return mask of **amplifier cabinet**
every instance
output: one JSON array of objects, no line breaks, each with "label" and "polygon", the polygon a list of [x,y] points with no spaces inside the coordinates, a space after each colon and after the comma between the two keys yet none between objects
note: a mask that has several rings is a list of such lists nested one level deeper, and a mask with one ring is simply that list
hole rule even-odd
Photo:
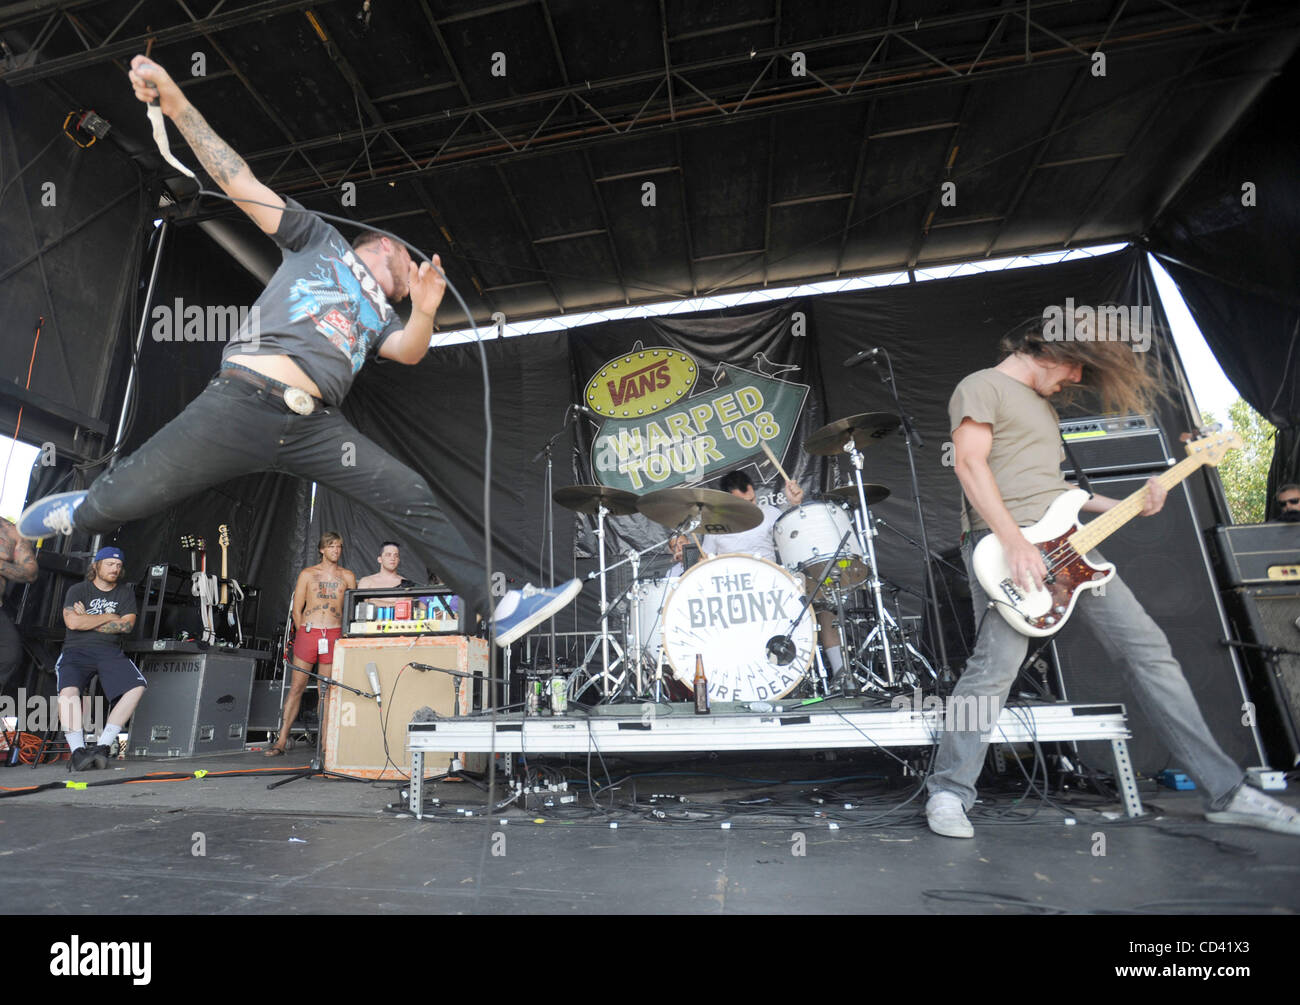
[{"label": "amplifier cabinet", "polygon": [[[488,674],[489,656],[487,640],[463,636],[436,636],[339,639],[335,644],[332,678],[368,693],[372,690],[365,671],[372,662],[378,673],[382,703],[330,686],[324,718],[324,766],[327,771],[372,779],[396,779],[410,777],[410,756],[406,746],[408,727],[416,711],[426,705],[443,717],[468,714],[472,710],[474,689],[480,682],[432,670],[422,671],[406,665],[411,661],[477,675]],[[487,755],[466,755],[448,751],[425,754],[425,764],[441,773],[453,756],[459,756],[469,770],[482,770]]]},{"label": "amplifier cabinet", "polygon": [[[1239,587],[1226,594],[1236,614],[1243,641],[1280,650],[1274,653],[1250,648],[1244,652],[1252,694],[1256,704],[1260,727],[1274,766],[1290,768],[1300,763],[1300,655],[1292,655],[1300,651],[1300,583],[1273,583],[1268,585]],[[1293,530],[1300,533],[1300,527],[1291,524]]]},{"label": "amplifier cabinet", "polygon": [[251,689],[256,659],[216,652],[196,653],[151,653],[134,657],[148,684],[129,726],[129,753],[138,757],[185,757],[224,752],[239,752],[244,749]]},{"label": "amplifier cabinet", "polygon": [[1300,523],[1275,522],[1263,524],[1243,524],[1214,527],[1212,538],[1222,576],[1229,586],[1238,586],[1251,584],[1276,585],[1279,580],[1270,575],[1270,568],[1300,565]]}]

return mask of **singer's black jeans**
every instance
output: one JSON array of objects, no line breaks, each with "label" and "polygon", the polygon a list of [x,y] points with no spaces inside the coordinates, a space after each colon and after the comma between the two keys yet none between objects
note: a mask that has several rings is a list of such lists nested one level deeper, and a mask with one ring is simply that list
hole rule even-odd
[{"label": "singer's black jeans", "polygon": [[474,613],[489,613],[484,570],[457,529],[449,522],[427,482],[349,424],[336,407],[326,407],[304,417],[293,412],[269,392],[242,381],[217,376],[191,404],[132,455],[96,480],[75,515],[76,528],[92,532],[106,532],[125,522],[158,512],[205,488],[248,473],[267,471],[286,472],[327,487],[377,514],[395,538],[408,543],[414,554],[459,594],[472,627]]}]

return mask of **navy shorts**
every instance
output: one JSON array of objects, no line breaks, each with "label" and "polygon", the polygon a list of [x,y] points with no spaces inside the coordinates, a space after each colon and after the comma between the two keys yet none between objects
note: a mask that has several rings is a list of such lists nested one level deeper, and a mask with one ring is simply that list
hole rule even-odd
[{"label": "navy shorts", "polygon": [[138,686],[147,685],[147,681],[136,665],[121,652],[103,651],[87,648],[72,648],[63,650],[56,664],[57,687],[60,691],[69,687],[76,687],[84,694],[92,675],[98,673],[100,680],[100,685],[105,695],[110,701],[114,701],[128,691]]}]

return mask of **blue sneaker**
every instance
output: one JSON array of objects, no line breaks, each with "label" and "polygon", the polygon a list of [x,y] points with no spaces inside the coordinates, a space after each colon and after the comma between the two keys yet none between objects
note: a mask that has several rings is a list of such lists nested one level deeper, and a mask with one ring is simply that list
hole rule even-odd
[{"label": "blue sneaker", "polygon": [[505,595],[495,609],[493,616],[496,626],[496,644],[504,649],[530,630],[568,605],[582,590],[582,581],[576,578],[549,589],[537,588],[528,583],[522,590],[512,590]]},{"label": "blue sneaker", "polygon": [[87,490],[78,490],[47,496],[31,505],[22,513],[17,524],[18,535],[31,541],[58,534],[69,535],[74,531],[73,515],[87,495]]}]

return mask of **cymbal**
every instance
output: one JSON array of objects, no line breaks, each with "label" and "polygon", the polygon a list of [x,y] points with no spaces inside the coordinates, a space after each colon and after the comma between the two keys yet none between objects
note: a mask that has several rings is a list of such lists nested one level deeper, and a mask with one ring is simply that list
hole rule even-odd
[{"label": "cymbal", "polygon": [[863,413],[832,422],[813,433],[804,443],[804,449],[814,455],[832,456],[841,453],[851,434],[858,449],[862,451],[902,425],[898,415],[882,412]]},{"label": "cymbal", "polygon": [[636,513],[638,498],[635,494],[627,491],[600,485],[585,485],[579,484],[556,489],[553,493],[554,502],[567,509],[588,514],[596,514],[602,501],[608,514],[620,516]]},{"label": "cymbal", "polygon": [[751,529],[762,523],[763,515],[758,506],[730,493],[710,489],[688,488],[658,490],[640,498],[638,508],[641,513],[655,522],[668,527],[675,527],[702,507],[700,533],[709,534],[732,534]]},{"label": "cymbal", "polygon": [[[891,491],[883,485],[872,483],[864,483],[863,487],[868,506],[873,505],[891,496]],[[828,497],[842,502],[857,503],[858,499],[856,484],[845,485],[825,493]]]}]

